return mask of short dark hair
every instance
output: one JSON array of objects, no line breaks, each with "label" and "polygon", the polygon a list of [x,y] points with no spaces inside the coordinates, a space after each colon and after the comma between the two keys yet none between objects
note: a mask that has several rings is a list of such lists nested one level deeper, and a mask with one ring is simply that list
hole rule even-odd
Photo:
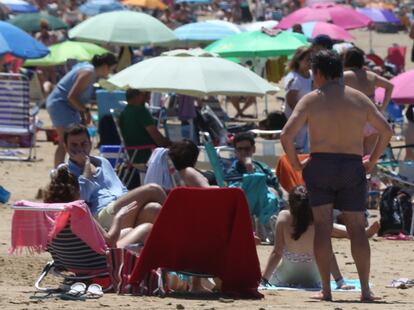
[{"label": "short dark hair", "polygon": [[140,89],[128,88],[126,91],[126,100],[129,101],[139,95],[142,91],[138,90]]},{"label": "short dark hair", "polygon": [[87,127],[81,124],[72,123],[65,129],[63,139],[64,137],[64,142],[66,145],[69,136],[79,135],[82,134],[86,134],[89,139],[90,139],[90,135],[88,130]]},{"label": "short dark hair", "polygon": [[111,66],[117,64],[117,60],[115,56],[111,53],[105,53],[101,55],[95,55],[92,59],[92,63],[95,68],[100,66],[105,65]]},{"label": "short dark hair", "polygon": [[319,45],[329,50],[331,50],[333,47],[333,40],[327,35],[322,34],[317,36],[312,40],[312,45],[315,46],[315,45]]},{"label": "short dark hair", "polygon": [[326,79],[334,79],[342,77],[343,73],[343,65],[340,56],[336,53],[332,51],[328,50],[322,50],[315,53],[312,57],[311,64],[312,62],[312,70],[315,74],[317,69]]},{"label": "short dark hair", "polygon": [[356,47],[352,47],[345,52],[344,59],[344,67],[348,68],[353,67],[360,69],[364,67],[365,61],[365,53],[360,49]]},{"label": "short dark hair", "polygon": [[177,170],[181,170],[186,168],[195,166],[199,155],[199,150],[196,144],[192,141],[188,139],[184,139],[181,141],[171,143],[173,144],[169,148],[169,156],[174,165]]},{"label": "short dark hair", "polygon": [[243,132],[241,133],[236,134],[233,140],[233,146],[236,147],[237,143],[244,141],[249,141],[252,147],[253,146],[255,145],[255,141],[254,136],[252,133],[248,132]]}]

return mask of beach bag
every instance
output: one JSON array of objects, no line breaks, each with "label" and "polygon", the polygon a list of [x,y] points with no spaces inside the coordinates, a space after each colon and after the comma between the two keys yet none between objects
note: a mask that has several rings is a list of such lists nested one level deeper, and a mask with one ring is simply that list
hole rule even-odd
[{"label": "beach bag", "polygon": [[381,197],[380,204],[380,213],[381,217],[380,222],[380,229],[378,233],[379,237],[386,234],[398,234],[400,233],[409,234],[411,225],[412,215],[412,210],[411,195],[397,186],[390,186],[385,189]]}]

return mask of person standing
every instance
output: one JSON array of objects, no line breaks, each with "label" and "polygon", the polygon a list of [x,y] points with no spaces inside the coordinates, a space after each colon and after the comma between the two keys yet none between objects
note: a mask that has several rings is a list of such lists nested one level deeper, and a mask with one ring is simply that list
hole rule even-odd
[{"label": "person standing", "polygon": [[[364,214],[367,191],[366,173],[370,173],[389,142],[393,132],[386,120],[369,98],[361,92],[344,85],[341,79],[343,75],[343,68],[340,56],[331,51],[322,50],[312,56],[312,68],[315,90],[303,97],[298,103],[281,134],[281,142],[291,164],[296,170],[301,170],[308,190],[315,228],[314,248],[315,256],[322,282],[322,292],[315,297],[321,300],[331,300],[330,273],[332,246],[331,242],[333,207],[342,211],[351,244],[351,250],[357,269],[361,285],[361,301],[372,301],[376,299],[370,290],[369,284],[370,262],[370,247],[365,231],[365,219]],[[302,126],[309,125],[311,155],[309,160],[300,163],[295,148],[294,139]],[[363,162],[363,128],[368,121],[378,132],[378,141],[369,159]]]},{"label": "person standing", "polygon": [[54,163],[55,167],[64,162],[65,156],[65,152],[63,144],[63,135],[64,131],[70,124],[74,123],[78,124],[82,122],[86,124],[90,123],[91,119],[90,109],[85,106],[92,98],[94,93],[94,89],[93,85],[98,79],[107,77],[112,70],[116,63],[116,59],[113,54],[107,53],[99,56],[95,55],[92,60],[92,64],[85,62],[75,65],[58,83],[46,100],[46,107],[52,121],[53,125],[57,130],[59,138],[59,143],[55,153]]},{"label": "person standing", "polygon": [[[310,59],[312,50],[308,47],[301,47],[295,53],[289,65],[290,72],[286,76],[284,79],[285,89],[285,106],[284,113],[287,119],[290,117],[298,102],[301,98],[312,90],[312,77],[310,69]],[[298,150],[306,149],[308,137],[307,132],[307,128],[305,125],[298,133],[295,139],[295,145]]]}]

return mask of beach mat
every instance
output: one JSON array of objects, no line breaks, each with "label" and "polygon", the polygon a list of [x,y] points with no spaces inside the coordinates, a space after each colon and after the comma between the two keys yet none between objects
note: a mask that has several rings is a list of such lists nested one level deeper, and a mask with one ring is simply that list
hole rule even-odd
[{"label": "beach mat", "polygon": [[[354,286],[355,288],[351,290],[336,289],[336,283],[335,281],[331,281],[331,290],[337,292],[360,292],[361,288],[360,283],[358,279],[345,279],[346,284]],[[320,288],[302,288],[286,287],[268,286],[264,286],[260,285],[258,290],[267,290],[288,291],[320,291]],[[372,285],[370,282],[370,286],[372,287]]]}]

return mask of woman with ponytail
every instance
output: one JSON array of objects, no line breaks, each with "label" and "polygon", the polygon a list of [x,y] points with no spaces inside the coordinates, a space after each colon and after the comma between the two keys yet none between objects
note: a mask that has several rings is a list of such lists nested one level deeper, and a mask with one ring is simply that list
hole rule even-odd
[{"label": "woman with ponytail", "polygon": [[93,95],[94,90],[93,85],[98,79],[107,77],[117,63],[116,58],[113,54],[108,53],[101,55],[95,55],[92,60],[92,63],[84,62],[76,65],[60,80],[46,100],[46,106],[54,127],[56,128],[59,136],[59,143],[55,153],[55,167],[64,162],[65,152],[63,145],[63,133],[65,129],[69,124],[83,122],[86,126],[91,120],[91,115],[86,105]]}]

